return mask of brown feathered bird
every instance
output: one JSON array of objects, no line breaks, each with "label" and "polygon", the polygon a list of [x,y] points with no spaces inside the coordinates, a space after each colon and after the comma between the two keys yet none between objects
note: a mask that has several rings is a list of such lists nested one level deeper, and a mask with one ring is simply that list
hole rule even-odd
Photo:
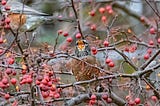
[{"label": "brown feathered bird", "polygon": [[71,60],[71,66],[72,72],[75,77],[77,81],[83,81],[92,79],[99,76],[100,74],[100,70],[98,68],[92,67],[95,66],[100,66],[100,64],[98,60],[97,61],[96,57],[91,55],[90,48],[88,42],[85,40],[79,40],[76,42],[76,46],[75,55],[79,58],[75,58]]}]

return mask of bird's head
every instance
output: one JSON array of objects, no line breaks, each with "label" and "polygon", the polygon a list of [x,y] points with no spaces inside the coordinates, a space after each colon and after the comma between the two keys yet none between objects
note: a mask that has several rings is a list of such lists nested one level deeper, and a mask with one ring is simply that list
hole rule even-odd
[{"label": "bird's head", "polygon": [[76,49],[75,53],[77,57],[79,57],[86,56],[92,54],[90,52],[90,48],[88,42],[86,40],[80,39],[81,40],[77,40],[76,43]]}]

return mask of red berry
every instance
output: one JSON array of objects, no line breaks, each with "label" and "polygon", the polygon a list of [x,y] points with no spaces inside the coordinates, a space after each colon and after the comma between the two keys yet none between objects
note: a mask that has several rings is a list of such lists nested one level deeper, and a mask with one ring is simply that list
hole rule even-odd
[{"label": "red berry", "polygon": [[102,16],[101,19],[101,21],[105,23],[107,20],[106,16]]},{"label": "red berry", "polygon": [[63,36],[66,37],[69,35],[68,32],[64,32]]},{"label": "red berry", "polygon": [[90,17],[91,16],[95,16],[95,11],[93,10],[89,12]]},{"label": "red berry", "polygon": [[76,36],[77,39],[81,38],[82,35],[79,33],[77,33]]},{"label": "red berry", "polygon": [[143,16],[141,17],[140,18],[141,22],[145,22],[145,18]]},{"label": "red berry", "polygon": [[10,95],[9,94],[5,94],[4,97],[7,101],[10,97]]},{"label": "red berry", "polygon": [[105,40],[103,43],[104,46],[107,47],[109,46],[109,42]]},{"label": "red berry", "polygon": [[3,6],[6,5],[7,1],[6,3],[6,0],[2,0],[1,3]]},{"label": "red berry", "polygon": [[14,59],[13,58],[9,58],[8,60],[8,64],[12,65],[14,63]]},{"label": "red berry", "polygon": [[112,101],[111,97],[110,99],[109,97],[106,101],[107,103],[111,103]]},{"label": "red berry", "polygon": [[156,32],[155,28],[151,27],[153,28],[150,28],[150,34],[155,34]]},{"label": "red berry", "polygon": [[109,99],[107,98],[109,97],[105,94],[101,96],[103,97],[102,98],[105,100]]},{"label": "red berry", "polygon": [[59,92],[58,94],[57,92],[54,96],[54,98],[59,98],[60,96]]},{"label": "red berry", "polygon": [[152,96],[151,99],[156,102],[158,100],[156,96]]},{"label": "red berry", "polygon": [[10,10],[10,6],[5,6],[5,10]]},{"label": "red berry", "polygon": [[135,98],[135,102],[136,104],[140,104],[141,101],[140,98]]},{"label": "red berry", "polygon": [[107,58],[105,62],[107,63],[105,64],[109,64],[112,60],[108,58]]},{"label": "red berry", "polygon": [[48,83],[49,88],[50,87],[52,86],[52,82],[50,80]]},{"label": "red berry", "polygon": [[91,30],[95,31],[96,29],[96,25],[94,24],[92,24],[90,28]]},{"label": "red berry", "polygon": [[127,47],[126,46],[124,50],[127,52],[129,52],[129,48]]},{"label": "red berry", "polygon": [[45,99],[46,98],[49,96],[49,93],[47,92],[42,91],[42,95]]},{"label": "red berry", "polygon": [[91,100],[96,100],[96,95],[92,94],[91,96]]},{"label": "red berry", "polygon": [[53,84],[50,89],[50,90],[55,91],[56,90],[56,86]]},{"label": "red berry", "polygon": [[12,73],[12,70],[9,68],[8,67],[5,71],[7,75],[8,73],[8,75]]},{"label": "red berry", "polygon": [[129,106],[134,106],[135,104],[135,102],[131,100],[129,102]]},{"label": "red berry", "polygon": [[152,49],[150,47],[147,51],[148,54],[151,54],[152,53]]},{"label": "red berry", "polygon": [[158,38],[157,42],[160,44],[160,38]]},{"label": "red berry", "polygon": [[8,24],[10,23],[10,18],[6,17],[8,18],[5,18],[5,23]]},{"label": "red berry", "polygon": [[111,5],[107,5],[106,8],[107,12],[108,11],[112,9],[112,6]]},{"label": "red berry", "polygon": [[71,42],[73,41],[72,37],[69,37],[65,40],[70,43]]},{"label": "red berry", "polygon": [[150,40],[149,43],[149,45],[154,45],[154,44],[153,40]]},{"label": "red berry", "polygon": [[99,7],[99,11],[102,15],[105,11],[105,8],[101,7],[100,9]]},{"label": "red berry", "polygon": [[112,8],[111,10],[108,11],[109,14],[112,14],[113,12]]},{"label": "red berry", "polygon": [[90,105],[94,105],[96,102],[95,100],[90,100],[89,103]]},{"label": "red berry", "polygon": [[96,55],[98,51],[97,50],[93,52],[92,50],[92,53],[94,55]]},{"label": "red berry", "polygon": [[2,81],[2,83],[6,85],[7,83],[8,85],[8,79],[7,78],[3,78]]},{"label": "red berry", "polygon": [[4,43],[3,42],[3,38],[1,36],[0,38],[0,44]]},{"label": "red berry", "polygon": [[112,62],[108,63],[109,68],[110,67],[114,67],[114,65],[115,67],[114,62],[110,61]]},{"label": "red berry", "polygon": [[22,70],[21,72],[23,75],[26,74],[27,71],[26,70]]},{"label": "red berry", "polygon": [[10,29],[11,28],[10,25],[7,24],[3,27],[6,29]]},{"label": "red berry", "polygon": [[47,85],[49,83],[44,79],[40,82],[42,82],[42,84]]},{"label": "red berry", "polygon": [[17,79],[16,78],[12,78],[11,81],[12,84],[15,85],[17,81]]},{"label": "red berry", "polygon": [[0,54],[4,53],[3,52],[2,48],[1,50],[0,48]]},{"label": "red berry", "polygon": [[15,70],[12,70],[12,75],[15,76],[17,74]]},{"label": "red berry", "polygon": [[59,35],[63,33],[63,31],[62,30],[58,30],[58,33]]},{"label": "red berry", "polygon": [[144,55],[144,59],[147,60],[149,59],[150,55],[148,53]]},{"label": "red berry", "polygon": [[93,52],[97,51],[96,47],[91,47],[91,51]]},{"label": "red berry", "polygon": [[40,85],[40,81],[36,80],[36,85]]},{"label": "red berry", "polygon": [[31,84],[33,80],[32,81],[32,77],[31,79],[30,77],[26,79],[26,82],[29,84]]}]

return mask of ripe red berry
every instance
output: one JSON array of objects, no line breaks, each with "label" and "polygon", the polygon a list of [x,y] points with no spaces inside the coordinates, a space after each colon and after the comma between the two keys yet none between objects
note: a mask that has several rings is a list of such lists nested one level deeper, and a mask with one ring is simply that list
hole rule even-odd
[{"label": "ripe red berry", "polygon": [[149,59],[150,55],[148,53],[144,55],[144,59],[147,60]]},{"label": "ripe red berry", "polygon": [[2,0],[1,3],[3,6],[6,5],[7,1],[6,3],[6,0]]},{"label": "ripe red berry", "polygon": [[77,39],[81,38],[82,35],[79,33],[77,33],[76,36]]},{"label": "ripe red berry", "polygon": [[66,37],[69,35],[68,32],[64,32],[63,36]]},{"label": "ripe red berry", "polygon": [[106,8],[107,12],[108,11],[112,9],[112,6],[111,5],[107,5]]},{"label": "ripe red berry", "polygon": [[91,96],[91,100],[96,100],[97,96],[96,98],[96,95],[92,94]]},{"label": "ripe red berry", "polygon": [[152,53],[152,49],[150,47],[147,51],[148,54],[151,54]]},{"label": "ripe red berry", "polygon": [[93,52],[97,51],[96,47],[91,47],[91,51]]},{"label": "ripe red berry", "polygon": [[151,99],[156,102],[158,100],[156,96],[152,96]]},{"label": "ripe red berry", "polygon": [[5,6],[5,10],[10,10],[10,6]]},{"label": "ripe red berry", "polygon": [[131,100],[129,102],[129,106],[135,106],[135,102]]},{"label": "ripe red berry", "polygon": [[141,22],[145,22],[145,18],[143,16],[141,17],[140,18]]},{"label": "ripe red berry", "polygon": [[109,98],[105,101],[108,103],[112,103],[112,99],[108,97]]},{"label": "ripe red berry", "polygon": [[0,54],[4,53],[3,52],[2,48],[1,50],[0,48]]},{"label": "ripe red berry", "polygon": [[54,96],[54,98],[59,98],[60,96],[59,92],[58,94],[57,92]]},{"label": "ripe red berry", "polygon": [[100,9],[99,7],[99,11],[102,15],[105,11],[105,8],[101,7]]},{"label": "ripe red berry", "polygon": [[112,60],[108,58],[107,58],[105,62],[107,63],[105,64],[109,64]]},{"label": "ripe red berry", "polygon": [[97,102],[94,100],[90,100],[89,102],[89,106],[91,106],[95,104]]},{"label": "ripe red berry", "polygon": [[160,44],[160,38],[158,38],[157,42]]},{"label": "ripe red berry", "polygon": [[57,31],[59,35],[63,33],[63,31],[61,30],[59,30]]},{"label": "ripe red berry", "polygon": [[105,40],[103,43],[104,46],[107,47],[109,46],[109,42]]},{"label": "ripe red berry", "polygon": [[3,42],[3,38],[1,36],[0,38],[0,44],[4,43]]},{"label": "ripe red berry", "polygon": [[5,71],[7,75],[8,73],[8,75],[12,73],[12,70],[9,68],[8,67]]},{"label": "ripe red berry", "polygon": [[112,61],[108,63],[109,68],[110,67],[114,67],[115,66],[114,61],[113,63]]},{"label": "ripe red berry", "polygon": [[90,27],[91,30],[95,31],[96,29],[96,25],[94,24],[93,23]]},{"label": "ripe red berry", "polygon": [[14,59],[13,58],[9,58],[8,60],[8,64],[11,65],[14,63]]},{"label": "ripe red berry", "polygon": [[149,45],[154,45],[154,44],[153,40],[150,40],[149,43]]},{"label": "ripe red berry", "polygon": [[101,21],[105,23],[107,20],[106,16],[102,16],[101,19]]},{"label": "ripe red berry", "polygon": [[10,97],[10,95],[9,94],[5,94],[4,97],[7,101]]},{"label": "ripe red berry", "polygon": [[36,85],[40,85],[40,81],[36,80]]},{"label": "ripe red berry", "polygon": [[31,79],[30,77],[26,79],[26,82],[29,84],[31,84],[33,80],[32,81],[32,77]]},{"label": "ripe red berry", "polygon": [[10,18],[6,17],[8,18],[5,18],[5,23],[8,24],[10,23]]},{"label": "ripe red berry", "polygon": [[17,79],[16,78],[12,78],[11,81],[12,84],[15,85],[17,81]]},{"label": "ripe red berry", "polygon": [[136,104],[140,104],[141,101],[140,98],[135,98],[135,100],[134,100]]},{"label": "ripe red berry", "polygon": [[69,37],[65,40],[70,43],[71,42],[73,41],[72,37]]},{"label": "ripe red berry", "polygon": [[42,91],[42,95],[45,99],[46,98],[49,96],[49,93],[47,92]]},{"label": "ripe red berry", "polygon": [[95,16],[95,11],[93,10],[89,12],[90,17],[91,16]]},{"label": "ripe red berry", "polygon": [[95,55],[96,55],[98,51],[96,50],[97,51],[92,51],[92,54]]},{"label": "ripe red berry", "polygon": [[12,70],[12,75],[15,76],[17,74],[15,70]]},{"label": "ripe red berry", "polygon": [[47,85],[49,83],[44,79],[40,82],[42,82],[42,84]]},{"label": "ripe red berry", "polygon": [[113,12],[113,10],[111,9],[107,12],[110,14],[114,13]]},{"label": "ripe red berry", "polygon": [[129,52],[129,48],[127,47],[125,47],[124,51]]},{"label": "ripe red berry", "polygon": [[155,28],[151,27],[153,28],[150,28],[150,34],[155,34],[156,32]]},{"label": "ripe red berry", "polygon": [[2,83],[6,85],[7,83],[8,85],[8,79],[7,78],[3,78],[2,81]]},{"label": "ripe red berry", "polygon": [[107,98],[109,97],[105,94],[101,96],[103,97],[102,98],[105,100],[109,99]]}]

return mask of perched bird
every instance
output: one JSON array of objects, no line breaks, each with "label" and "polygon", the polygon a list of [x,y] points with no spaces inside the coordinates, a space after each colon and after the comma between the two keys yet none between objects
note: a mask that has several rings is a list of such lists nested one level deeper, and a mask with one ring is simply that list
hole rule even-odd
[{"label": "perched bird", "polygon": [[[2,6],[1,7],[1,11],[4,17],[7,18],[7,16],[10,20],[10,26],[13,31],[15,31],[19,30],[21,32],[31,31],[35,29],[41,24],[45,22],[49,22],[53,21],[52,22],[57,20],[62,21],[71,21],[64,18],[63,19],[58,17],[59,16],[55,16],[49,15],[45,13],[40,12],[28,6],[23,4],[24,3],[19,2],[16,0],[8,0],[6,4]],[[7,6],[10,9],[6,9]]]},{"label": "perched bird", "polygon": [[96,57],[91,55],[90,48],[88,42],[86,40],[80,39],[82,40],[78,40],[76,43],[76,46],[75,55],[79,58],[75,59],[76,58],[72,59],[71,64],[71,69],[77,81],[83,81],[92,79],[98,77],[100,74],[100,70],[97,68],[93,66],[100,66],[100,64],[98,60],[97,61]]}]

